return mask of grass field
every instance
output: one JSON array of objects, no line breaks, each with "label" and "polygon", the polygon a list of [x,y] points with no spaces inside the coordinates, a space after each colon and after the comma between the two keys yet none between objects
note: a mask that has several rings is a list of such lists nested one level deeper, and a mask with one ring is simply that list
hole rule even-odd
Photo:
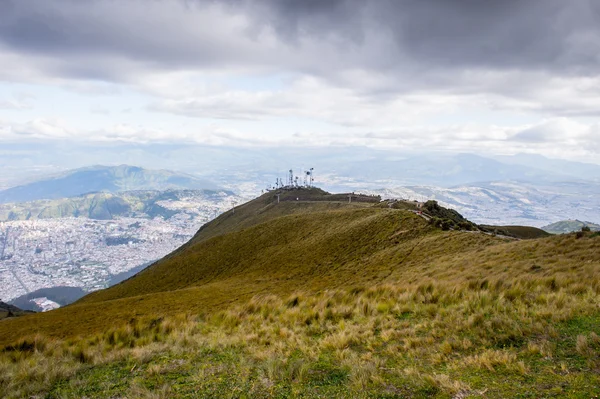
[{"label": "grass field", "polygon": [[75,304],[54,311],[0,322],[0,396],[61,398],[148,397],[248,397],[354,397],[525,398],[552,397],[592,398],[600,394],[600,236],[591,232],[527,240],[509,240],[475,231],[441,231],[410,211],[334,201],[287,200],[277,204],[269,194],[225,214],[201,230],[192,241],[136,277],[110,289],[91,294]]}]

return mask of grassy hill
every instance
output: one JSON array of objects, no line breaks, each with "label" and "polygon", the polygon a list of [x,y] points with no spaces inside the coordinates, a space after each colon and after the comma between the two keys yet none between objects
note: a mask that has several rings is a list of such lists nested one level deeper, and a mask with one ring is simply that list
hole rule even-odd
[{"label": "grassy hill", "polygon": [[590,222],[585,222],[577,220],[566,220],[564,221],[559,221],[543,227],[541,228],[545,231],[552,234],[564,234],[577,231],[581,231],[582,227],[587,226],[593,231],[600,231],[600,225]]},{"label": "grassy hill", "polygon": [[354,202],[315,189],[281,193],[278,203],[273,191],[238,207],[204,226],[188,244],[131,278],[111,288],[90,294],[66,308],[0,322],[0,396],[90,397],[464,397],[594,397],[600,385],[600,272],[599,236],[591,233],[522,240],[508,239],[478,231],[441,230],[412,211],[381,205],[376,197]]}]

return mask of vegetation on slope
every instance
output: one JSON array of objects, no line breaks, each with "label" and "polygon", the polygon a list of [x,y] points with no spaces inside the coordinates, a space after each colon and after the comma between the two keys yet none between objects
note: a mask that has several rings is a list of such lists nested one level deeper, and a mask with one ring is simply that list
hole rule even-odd
[{"label": "vegetation on slope", "polygon": [[208,199],[221,196],[220,192],[208,190],[173,190],[161,191],[143,190],[141,191],[129,191],[116,194],[105,192],[91,193],[75,197],[50,200],[43,200],[13,204],[0,204],[0,221],[45,219],[71,217],[83,217],[100,220],[108,220],[120,217],[143,216],[152,218],[158,216],[168,218],[177,213],[160,205],[160,201],[175,200],[190,197],[198,197]]},{"label": "vegetation on slope", "polygon": [[133,278],[59,310],[0,322],[0,397],[44,396],[49,398],[88,397],[451,397],[594,397],[600,385],[600,271],[600,237],[590,232],[523,241],[502,239],[477,231],[442,231],[412,212],[362,204],[304,200],[274,201],[272,192],[223,215],[202,229],[190,243]]},{"label": "vegetation on slope", "polygon": [[[277,296],[264,294],[221,311],[191,312],[177,316],[132,318],[129,322],[97,334],[76,339],[54,340],[38,335],[7,346],[0,356],[1,395],[8,398],[42,394],[49,398],[102,397],[356,397],[485,397],[489,398],[522,397],[592,397],[598,393],[600,377],[595,371],[600,367],[600,316],[598,312],[600,287],[597,270],[588,263],[580,271],[593,279],[583,282],[559,272],[564,266],[556,265],[530,269],[515,279],[505,275],[454,282],[424,277],[412,282],[333,290]],[[598,239],[582,239],[582,248],[598,243]]]}]

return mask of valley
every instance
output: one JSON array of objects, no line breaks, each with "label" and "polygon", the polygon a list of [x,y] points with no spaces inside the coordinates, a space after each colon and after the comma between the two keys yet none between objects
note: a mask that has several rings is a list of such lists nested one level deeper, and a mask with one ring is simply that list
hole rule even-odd
[{"label": "valley", "polygon": [[1,299],[7,301],[41,288],[57,286],[81,287],[88,292],[107,287],[116,276],[140,266],[159,259],[188,241],[202,225],[231,207],[231,203],[240,199],[231,192],[193,190],[167,191],[140,191],[117,194],[97,193],[66,199],[37,201],[32,203],[10,204],[0,204],[0,215],[5,214],[5,221],[0,221],[0,282],[2,286]]}]

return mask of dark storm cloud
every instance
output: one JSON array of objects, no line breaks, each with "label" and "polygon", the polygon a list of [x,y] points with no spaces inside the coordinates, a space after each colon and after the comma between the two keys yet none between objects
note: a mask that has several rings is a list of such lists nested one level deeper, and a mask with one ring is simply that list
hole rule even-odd
[{"label": "dark storm cloud", "polygon": [[0,0],[0,50],[31,59],[29,63],[46,75],[78,79],[95,79],[115,82],[128,81],[144,72],[181,70],[226,69],[275,71],[315,75],[337,85],[352,86],[354,90],[382,98],[411,90],[431,89],[465,93],[492,93],[521,98],[526,97],[551,77],[597,76],[600,69],[600,3],[593,0],[375,0],[369,1],[347,0],[258,0],[171,0]]},{"label": "dark storm cloud", "polygon": [[[362,44],[368,31],[373,30],[389,33],[393,39],[389,49],[399,57],[390,61],[389,67],[409,59],[429,65],[469,67],[504,68],[538,68],[550,70],[557,68],[579,73],[586,71],[595,73],[600,61],[598,56],[600,33],[600,3],[593,0],[531,0],[527,1],[517,0],[376,0],[370,2],[354,0],[322,1],[260,1],[262,16],[256,17],[257,21],[275,26],[281,37],[294,41],[303,34],[316,39],[331,34]],[[364,59],[363,63],[367,65],[378,61]],[[381,54],[385,60],[387,54]]]},{"label": "dark storm cloud", "polygon": [[[193,19],[178,20],[185,15],[201,14],[206,5],[227,4],[228,12],[244,14],[249,20],[250,29],[265,26],[274,27],[280,39],[293,44],[302,38],[315,40],[333,38],[358,45],[365,43],[365,35],[370,31],[379,31],[391,35],[390,50],[399,56],[393,61],[381,53],[381,58],[388,60],[388,68],[407,59],[427,64],[466,67],[573,69],[589,71],[598,66],[598,44],[600,21],[598,3],[591,0],[532,0],[528,1],[512,0],[423,0],[419,1],[375,0],[369,2],[344,0],[270,1],[181,1],[178,7],[169,7],[167,1],[63,0],[3,0],[0,16],[0,39],[4,44],[17,50],[58,56],[72,54],[117,54],[151,60],[159,64],[179,63],[193,67],[209,60],[220,61],[259,62],[246,53],[231,54],[236,48],[219,48],[220,21],[214,21],[214,38],[209,29],[198,31],[193,25]],[[378,64],[376,59],[353,59],[358,67]],[[170,16],[153,13],[153,9],[157,12],[173,12]],[[342,53],[342,59],[353,58]]]}]

